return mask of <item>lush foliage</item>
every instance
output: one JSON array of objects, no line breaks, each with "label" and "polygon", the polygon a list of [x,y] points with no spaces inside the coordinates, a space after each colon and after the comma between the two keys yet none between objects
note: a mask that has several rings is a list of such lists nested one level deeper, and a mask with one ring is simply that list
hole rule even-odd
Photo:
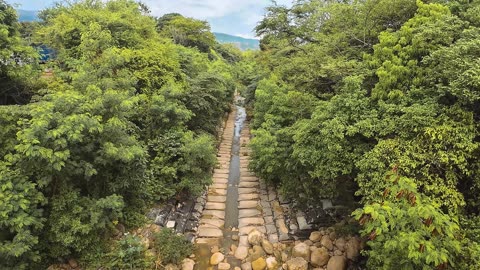
[{"label": "lush foliage", "polygon": [[169,229],[164,229],[159,232],[155,234],[155,247],[158,252],[161,259],[162,263],[166,264],[170,263],[179,264],[183,259],[191,254],[193,250],[192,244],[182,235],[177,235],[173,230]]},{"label": "lush foliage", "polygon": [[460,252],[460,242],[457,238],[459,228],[458,222],[439,210],[439,205],[432,201],[426,196],[418,192],[416,184],[410,179],[400,176],[394,172],[387,175],[386,181],[391,186],[384,190],[382,199],[366,205],[353,213],[357,220],[364,226],[363,233],[368,236],[371,241],[367,242],[371,248],[367,253],[371,259],[367,262],[370,269],[429,269],[442,265],[446,266],[450,262],[454,261],[453,257]]},{"label": "lush foliage", "polygon": [[36,88],[37,81],[39,76],[38,67],[32,60],[37,56],[35,49],[27,46],[20,36],[20,25],[17,20],[17,15],[14,9],[3,0],[0,3],[0,92],[0,105],[11,104],[23,104],[27,102]]},{"label": "lush foliage", "polygon": [[[310,0],[296,1],[289,7],[274,4],[267,9],[267,14],[255,29],[262,37],[261,44],[262,52],[250,57],[255,63],[243,64],[255,71],[241,74],[248,87],[244,90],[253,110],[252,169],[261,177],[279,186],[283,193],[303,206],[318,206],[320,199],[331,198],[336,203],[355,208],[357,203],[365,206],[356,213],[375,211],[380,217],[365,224],[364,231],[370,234],[373,228],[382,228],[382,233],[369,244],[368,263],[371,269],[431,269],[438,266],[456,269],[478,269],[478,240],[473,235],[478,225],[461,221],[474,219],[478,224],[480,182],[478,177],[480,152],[479,116],[479,18],[480,2],[476,1],[363,1],[344,2]],[[382,191],[407,188],[417,199],[417,204],[411,205],[407,201],[382,195]],[[435,216],[434,221],[442,230],[442,237],[432,238],[426,233],[432,228],[423,228],[419,222],[424,215]],[[384,180],[385,173],[395,166],[402,177],[402,186]],[[417,251],[422,242],[427,248],[425,253]],[[389,209],[382,208],[381,202],[388,202]]]},{"label": "lush foliage", "polygon": [[112,269],[148,269],[151,265],[148,260],[145,254],[146,248],[138,236],[128,235],[117,242],[115,247],[109,255],[110,259],[108,266]]},{"label": "lush foliage", "polygon": [[[236,84],[233,64],[241,58],[240,52],[216,43],[208,25],[204,22],[179,16],[163,22],[150,16],[147,7],[132,0],[78,1],[59,4],[40,13],[41,23],[19,27],[14,9],[0,0],[0,40],[2,49],[0,57],[0,104],[18,104],[0,106],[0,188],[0,268],[30,269],[45,268],[49,263],[74,257],[86,261],[105,251],[110,233],[118,222],[131,227],[144,223],[144,211],[151,203],[168,199],[179,194],[198,194],[210,183],[212,169],[216,163],[215,150],[217,128],[231,102]],[[113,268],[144,268],[141,257],[144,252],[135,238],[128,237],[118,242],[117,252],[110,255]],[[43,66],[53,69],[53,74],[44,74],[39,83],[29,83],[38,79],[38,56],[33,48],[24,45],[20,35],[33,44],[42,44],[55,51],[56,57]],[[166,255],[174,262],[180,259],[174,255]]]}]

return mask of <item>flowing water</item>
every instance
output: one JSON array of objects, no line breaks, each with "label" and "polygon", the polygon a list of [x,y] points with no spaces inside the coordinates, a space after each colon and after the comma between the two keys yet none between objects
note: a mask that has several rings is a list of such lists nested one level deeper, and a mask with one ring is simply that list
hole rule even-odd
[{"label": "flowing water", "polygon": [[[244,107],[240,106],[243,100],[237,97],[237,103],[236,107],[237,111],[232,149],[232,153],[230,165],[229,174],[226,203],[225,220],[224,236],[222,244],[223,249],[228,252],[232,244],[238,245],[238,241],[232,240],[232,235],[238,235],[238,230],[232,231],[233,228],[238,229],[238,216],[239,212],[238,207],[238,188],[240,177],[240,135],[246,119],[246,112]],[[228,260],[232,267],[238,266],[239,262],[232,257]]]},{"label": "flowing water", "polygon": [[[243,105],[243,98],[237,96],[235,100],[236,110],[234,133],[229,171],[226,202],[225,205],[225,224],[223,230],[223,238],[220,243],[224,254],[228,254],[232,244],[238,245],[238,241],[232,240],[232,235],[238,235],[238,216],[239,212],[238,207],[238,187],[240,179],[240,137],[242,129],[246,120],[246,111]],[[210,246],[203,244],[201,245],[197,245],[196,254],[196,261],[195,270],[215,269],[209,265],[209,259],[211,255]],[[231,256],[226,256],[232,268],[236,266],[240,266],[240,261]]]}]

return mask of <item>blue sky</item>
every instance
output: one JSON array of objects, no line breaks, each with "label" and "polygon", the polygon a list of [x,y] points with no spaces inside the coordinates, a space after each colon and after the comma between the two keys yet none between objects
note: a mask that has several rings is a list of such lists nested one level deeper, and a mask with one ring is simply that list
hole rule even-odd
[{"label": "blue sky", "polygon": [[[248,37],[254,37],[252,30],[256,24],[262,17],[265,7],[271,4],[271,0],[143,0],[142,2],[146,3],[152,11],[153,15],[160,16],[167,13],[177,12],[189,17],[206,20],[210,23],[213,31]],[[20,9],[31,10],[40,10],[51,5],[57,0],[6,0],[11,4],[18,4]],[[293,0],[277,0],[277,4],[290,4]]]}]

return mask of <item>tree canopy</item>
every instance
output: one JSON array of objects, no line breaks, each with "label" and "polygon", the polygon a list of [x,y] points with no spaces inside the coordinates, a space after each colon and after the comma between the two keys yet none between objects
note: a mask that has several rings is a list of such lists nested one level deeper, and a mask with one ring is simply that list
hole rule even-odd
[{"label": "tree canopy", "polygon": [[[454,269],[475,269],[480,266],[474,257],[480,254],[478,239],[469,236],[480,224],[465,223],[466,218],[476,220],[480,212],[477,203],[480,184],[478,176],[479,152],[478,49],[478,13],[480,2],[476,1],[356,1],[345,2],[309,0],[294,2],[291,7],[274,4],[267,8],[267,14],[255,29],[261,37],[262,51],[255,56],[256,70],[248,80],[253,87],[245,90],[253,110],[252,169],[263,178],[278,186],[284,195],[304,206],[316,206],[323,199],[329,198],[352,209],[361,206],[354,214],[364,226],[363,232],[370,240],[366,251],[369,269],[433,269],[437,267],[450,267]],[[433,238],[425,233],[434,227],[422,227],[421,221],[433,219],[440,238]],[[394,168],[402,183],[386,181],[385,174]],[[415,204],[408,198],[397,194],[412,194],[417,200]]]},{"label": "tree canopy", "polygon": [[[45,45],[55,52],[56,57],[46,64],[54,73],[35,77],[31,73],[39,71],[35,49],[23,43],[14,9],[2,1],[0,7],[1,76],[9,79],[8,85],[1,83],[2,102],[0,118],[1,128],[0,184],[2,191],[0,198],[0,269],[44,269],[57,259],[80,258],[84,264],[93,266],[107,259],[103,254],[109,254],[107,242],[116,224],[121,223],[131,228],[143,224],[146,207],[181,194],[199,194],[211,181],[211,172],[216,163],[215,140],[224,113],[229,111],[236,84],[233,63],[241,59],[223,58],[226,53],[240,55],[235,51],[216,43],[208,26],[202,21],[180,17],[168,22],[168,30],[159,30],[157,20],[150,15],[145,7],[133,0],[79,1],[62,3],[41,12],[41,21],[30,30],[29,42]],[[18,89],[25,89],[28,94],[21,100],[17,98]],[[24,83],[39,78],[40,85]],[[182,39],[170,34],[181,32]]]}]

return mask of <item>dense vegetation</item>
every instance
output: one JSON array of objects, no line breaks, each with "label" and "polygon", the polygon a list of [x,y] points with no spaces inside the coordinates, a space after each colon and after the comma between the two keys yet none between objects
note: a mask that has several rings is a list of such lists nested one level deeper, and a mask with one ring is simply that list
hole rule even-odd
[{"label": "dense vegetation", "polygon": [[356,209],[353,216],[363,225],[362,232],[369,240],[366,252],[368,269],[480,269],[480,245],[478,234],[480,227],[480,167],[480,1],[439,1],[385,0],[345,1],[298,0],[290,7],[273,4],[255,30],[262,36],[260,53],[246,55],[240,77],[247,86],[244,91],[252,111],[254,129],[252,169],[263,178],[279,186],[284,195],[294,199],[301,205],[318,205],[320,199],[328,198]]},{"label": "dense vegetation", "polygon": [[[229,109],[236,83],[233,64],[241,58],[240,52],[231,47],[218,44],[206,23],[174,14],[158,18],[151,17],[147,7],[132,0],[66,2],[40,12],[40,22],[19,24],[14,9],[2,0],[0,4],[0,159],[0,269],[44,269],[52,262],[73,257],[81,259],[84,266],[95,267],[109,260],[113,268],[143,268],[143,246],[137,238],[129,236],[117,243],[109,244],[110,235],[117,223],[125,224],[128,228],[143,225],[145,208],[155,202],[165,200],[179,194],[198,194],[211,180],[211,171],[215,164],[215,137],[222,118]],[[55,52],[54,58],[45,65],[38,65],[39,53],[31,45],[45,45]],[[179,255],[169,254],[169,260],[176,261]],[[53,75],[42,71],[47,67],[53,70]]]},{"label": "dense vegetation", "polygon": [[[480,269],[480,1],[451,1],[373,0],[351,1],[297,0],[289,7],[273,4],[256,28],[261,40],[261,51],[240,53],[235,47],[217,43],[207,23],[175,14],[153,18],[146,6],[133,0],[90,0],[70,2],[42,11],[39,22],[19,24],[14,8],[0,1],[0,269],[44,269],[52,263],[76,257],[87,269],[102,266],[114,269],[153,267],[141,238],[131,235],[113,240],[112,235],[119,223],[133,229],[144,224],[144,212],[151,204],[177,196],[200,193],[209,182],[215,162],[215,138],[222,118],[229,108],[235,88],[241,88],[246,100],[254,131],[251,167],[258,175],[278,187],[284,195],[304,206],[319,206],[321,199],[329,198],[350,208],[368,245],[364,252],[367,269]],[[166,262],[177,262],[191,251],[191,246],[168,230],[155,234],[155,246]],[[55,53],[47,64],[39,64],[38,46],[50,47]]]}]

